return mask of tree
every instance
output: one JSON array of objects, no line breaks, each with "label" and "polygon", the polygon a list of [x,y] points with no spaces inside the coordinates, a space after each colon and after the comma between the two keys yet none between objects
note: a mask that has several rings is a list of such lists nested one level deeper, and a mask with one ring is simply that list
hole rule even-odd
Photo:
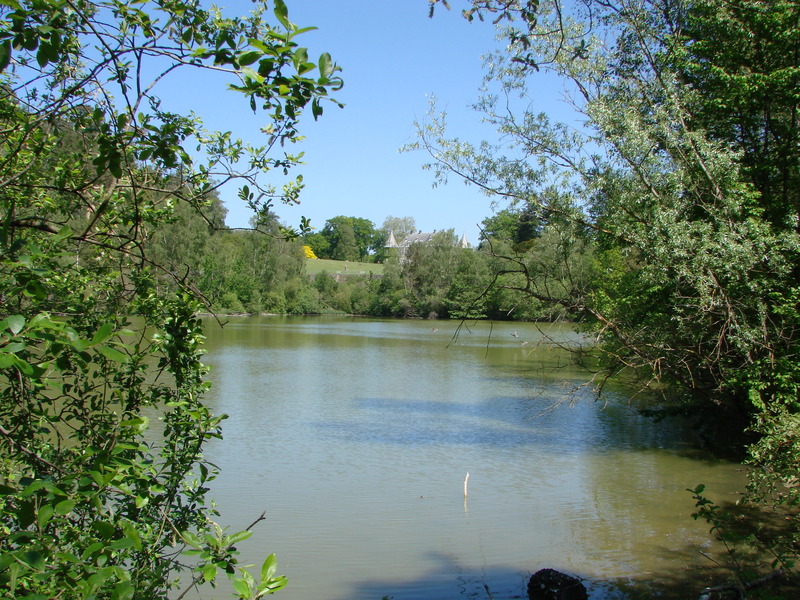
[{"label": "tree", "polygon": [[402,270],[407,289],[414,299],[414,304],[417,315],[427,318],[448,317],[448,304],[447,299],[453,280],[461,264],[461,255],[464,250],[459,247],[458,240],[453,230],[436,232],[429,242],[412,244],[409,248]]},{"label": "tree", "polygon": [[343,260],[363,261],[375,250],[376,240],[376,234],[374,224],[365,218],[337,216],[326,221],[321,233],[328,241],[330,248],[330,255],[332,259]]},{"label": "tree", "polygon": [[797,109],[800,98],[796,84],[800,59],[797,55],[797,44],[800,39],[796,27],[800,6],[789,0],[723,3],[704,0],[695,3],[685,21],[680,37],[682,46],[675,50],[674,66],[693,89],[705,92],[693,97],[688,108],[696,127],[704,127],[709,137],[742,151],[740,165],[746,178],[759,193],[758,203],[765,209],[765,217],[779,227],[791,226],[800,208],[800,194]]},{"label": "tree", "polygon": [[[487,59],[486,93],[477,104],[485,119],[496,126],[500,142],[475,145],[446,137],[443,114],[420,126],[421,146],[431,153],[441,176],[454,171],[489,192],[522,203],[536,203],[553,216],[572,221],[597,249],[597,267],[592,278],[553,290],[529,277],[531,297],[562,306],[578,318],[594,324],[608,373],[641,374],[650,387],[710,427],[713,422],[741,435],[749,428],[760,436],[748,448],[754,466],[753,499],[798,503],[797,473],[800,372],[796,358],[800,343],[797,303],[800,296],[798,204],[798,55],[800,6],[795,2],[699,0],[688,4],[663,0],[561,2],[553,0],[533,2],[474,1],[467,16],[489,15],[500,22],[510,46]],[[554,123],[545,115],[532,112],[531,83],[544,70],[566,79],[584,125]]]},{"label": "tree", "polygon": [[358,261],[360,257],[359,247],[356,239],[356,235],[352,223],[340,223],[335,229],[332,235],[332,241],[331,245],[333,248],[331,256],[334,260],[351,261]]},{"label": "tree", "polygon": [[482,222],[481,238],[487,240],[495,239],[509,241],[515,250],[524,252],[526,248],[530,246],[533,240],[541,235],[542,229],[546,224],[546,219],[540,216],[541,211],[539,205],[533,204],[523,208],[508,208],[498,211],[495,215],[485,218]]},{"label": "tree", "polygon": [[320,258],[330,258],[330,244],[327,238],[320,232],[306,234],[303,238],[306,244],[310,246],[314,253]]},{"label": "tree", "polygon": [[145,233],[145,254],[149,260],[167,270],[160,279],[167,285],[175,289],[176,278],[197,283],[203,261],[213,236],[225,227],[225,216],[227,212],[216,191],[211,191],[202,202],[203,214],[190,204],[183,202],[175,204],[173,211]]},{"label": "tree", "polygon": [[[286,578],[276,576],[274,557],[266,559],[259,582],[237,565],[234,545],[251,532],[229,534],[216,525],[205,495],[216,471],[201,455],[205,441],[220,436],[220,421],[201,401],[205,388],[198,304],[189,281],[174,277],[174,293],[165,292],[155,273],[170,273],[169,266],[157,265],[145,251],[163,222],[174,218],[178,205],[187,204],[213,225],[217,218],[207,200],[218,186],[238,178],[243,200],[262,214],[279,196],[293,202],[302,184],[295,182],[279,193],[257,177],[274,169],[289,170],[298,157],[272,152],[298,139],[298,123],[305,108],[318,117],[329,90],[338,87],[336,68],[326,53],[314,64],[296,41],[302,30],[290,22],[284,1],[258,2],[250,18],[228,18],[191,0],[164,4],[146,1],[70,2],[13,0],[0,6],[0,187],[0,563],[0,596],[23,598],[167,598],[177,574],[187,569],[179,554],[188,549],[196,556],[196,582],[213,581],[219,569],[230,576],[240,597],[257,597],[283,587]],[[262,147],[250,147],[226,133],[206,131],[197,116],[177,113],[155,96],[155,84],[182,69],[231,75],[233,88],[267,116],[267,139]],[[148,432],[148,415],[160,414],[164,426]],[[201,144],[202,156],[192,157],[189,144]]]}]

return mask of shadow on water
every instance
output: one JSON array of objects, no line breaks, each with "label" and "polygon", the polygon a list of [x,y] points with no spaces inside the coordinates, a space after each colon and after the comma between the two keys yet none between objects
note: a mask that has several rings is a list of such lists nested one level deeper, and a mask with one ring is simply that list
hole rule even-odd
[{"label": "shadow on water", "polygon": [[[487,565],[469,568],[457,564],[452,557],[442,554],[432,554],[428,557],[431,567],[424,576],[411,580],[396,578],[376,579],[360,582],[355,589],[354,597],[399,600],[459,600],[464,599],[487,600],[528,600],[527,585],[532,573],[544,568],[553,568],[550,564],[533,565],[532,571],[520,572],[500,566]],[[708,568],[697,567],[691,570],[668,574],[645,574],[641,578],[610,581],[600,581],[574,571],[568,573],[581,580],[586,588],[590,600],[693,600],[698,598],[705,586],[720,584],[718,569],[710,564]],[[454,593],[451,577],[454,571],[458,573],[458,592]]]},{"label": "shadow on water", "polygon": [[[520,572],[500,566],[485,565],[480,567],[466,568],[458,564],[451,556],[435,553],[428,556],[431,568],[424,576],[409,581],[398,578],[377,579],[360,582],[355,588],[355,597],[397,600],[459,600],[464,599],[487,600],[528,600],[527,584],[531,575],[540,569],[553,568],[551,564],[533,565],[531,571]],[[598,580],[579,572],[563,571],[581,580],[587,590],[589,600],[697,600],[707,587],[731,585],[734,575],[710,561],[670,572],[645,573],[634,578],[611,580]],[[784,578],[750,591],[746,598],[762,598],[771,600],[797,598],[800,590],[796,582]],[[695,563],[696,548],[670,552],[672,561],[683,558],[686,564]],[[451,579],[454,571],[458,573],[458,592],[455,596]]]},{"label": "shadow on water", "polygon": [[[486,600],[528,600],[527,585],[532,572],[520,572],[501,566],[486,565],[479,567],[465,567],[457,563],[452,556],[439,553],[432,553],[427,557],[431,567],[426,574],[413,580],[403,580],[399,578],[376,579],[362,582],[355,588],[355,597],[380,599],[387,598],[394,600],[420,600],[424,599],[447,600],[473,599]],[[633,597],[613,583],[605,582],[593,582],[577,573],[571,573],[585,583],[591,600],[633,600]],[[458,574],[458,591],[454,592],[452,577],[454,572]]]},{"label": "shadow on water", "polygon": [[[411,398],[361,397],[352,400],[352,409],[368,415],[370,418],[317,421],[311,424],[319,434],[364,444],[384,444],[415,447],[431,445],[474,445],[497,448],[518,448],[528,446],[559,453],[601,453],[619,450],[665,450],[689,458],[711,461],[717,460],[702,448],[700,440],[689,424],[676,418],[658,425],[629,405],[616,401],[600,406],[585,399],[567,407],[552,396],[543,394],[528,396],[497,396],[487,398],[478,403],[430,400]],[[448,420],[453,426],[441,427],[442,419]]]}]

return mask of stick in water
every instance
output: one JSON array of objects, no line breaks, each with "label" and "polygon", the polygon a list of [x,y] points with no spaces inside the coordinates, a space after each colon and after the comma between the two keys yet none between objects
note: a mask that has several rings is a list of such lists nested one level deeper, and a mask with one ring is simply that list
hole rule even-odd
[{"label": "stick in water", "polygon": [[468,485],[469,473],[467,473],[464,482],[464,497],[466,498],[468,494]]}]

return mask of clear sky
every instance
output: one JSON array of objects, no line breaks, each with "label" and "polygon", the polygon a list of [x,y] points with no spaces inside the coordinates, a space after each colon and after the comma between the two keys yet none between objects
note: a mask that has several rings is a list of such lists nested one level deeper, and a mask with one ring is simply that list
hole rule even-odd
[{"label": "clear sky", "polygon": [[[413,216],[419,229],[426,231],[454,228],[457,235],[465,233],[472,244],[478,241],[478,223],[491,214],[490,199],[475,188],[453,180],[446,186],[433,187],[433,174],[421,168],[428,156],[422,152],[398,153],[400,147],[415,140],[413,123],[426,115],[430,95],[437,96],[439,107],[447,110],[453,134],[467,138],[479,128],[479,116],[467,107],[476,99],[482,76],[481,56],[496,44],[494,26],[489,22],[466,22],[461,16],[457,0],[449,11],[439,6],[433,19],[428,18],[428,0],[286,0],[291,22],[319,28],[298,38],[300,44],[309,48],[310,58],[326,50],[343,70],[344,88],[334,96],[346,105],[344,110],[327,103],[324,115],[315,123],[309,112],[301,127],[306,164],[301,167],[306,185],[299,207],[276,206],[276,211],[288,225],[296,225],[302,216],[310,217],[312,226],[321,229],[327,219],[339,215],[368,218],[379,228],[387,216]],[[207,81],[193,88],[175,79],[193,109],[205,117],[210,126],[233,132],[234,136],[257,142],[258,128],[266,122],[263,115],[253,118],[245,101],[233,92],[215,93],[217,85]],[[221,193],[229,210],[228,226],[246,226],[250,215],[231,189]],[[251,6],[247,0],[216,0],[227,14],[245,14]]]}]

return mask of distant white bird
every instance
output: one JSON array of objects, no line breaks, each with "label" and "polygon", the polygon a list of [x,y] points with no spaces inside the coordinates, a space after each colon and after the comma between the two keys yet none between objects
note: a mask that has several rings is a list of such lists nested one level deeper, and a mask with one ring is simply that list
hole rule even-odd
[{"label": "distant white bird", "polygon": [[510,334],[512,336],[516,338],[520,336],[518,335],[517,331],[514,331],[514,332]]}]

